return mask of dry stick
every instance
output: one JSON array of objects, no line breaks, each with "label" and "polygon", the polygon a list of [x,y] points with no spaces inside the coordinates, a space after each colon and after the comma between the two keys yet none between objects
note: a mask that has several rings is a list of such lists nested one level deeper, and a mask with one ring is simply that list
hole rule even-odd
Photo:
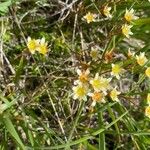
[{"label": "dry stick", "polygon": [[4,28],[3,19],[0,21],[2,21],[1,28],[1,35],[0,36],[1,40],[0,41],[1,41],[0,46],[0,52],[1,64],[3,67],[3,58],[4,58],[8,65],[8,66],[10,69],[13,75],[14,73],[15,75],[15,71],[7,58],[4,52],[3,51],[3,35],[5,34],[6,30],[6,28],[4,31]]},{"label": "dry stick", "polygon": [[15,12],[14,11],[12,6],[11,12],[13,16],[14,20],[18,27],[20,31],[21,35],[22,36],[25,43],[27,44],[27,41],[23,32],[21,28],[21,24],[20,26],[21,21],[19,24],[19,21],[17,17]]},{"label": "dry stick", "polygon": [[[67,19],[67,17],[69,14],[72,7],[72,5],[68,11],[67,12],[65,16],[64,13],[66,11],[62,11],[59,18],[61,18],[59,19],[63,21],[66,17]],[[65,0],[67,1],[63,4],[67,5],[68,4],[68,0]]]},{"label": "dry stick", "polygon": [[2,53],[3,49],[2,51],[3,47],[3,37],[2,39],[4,32],[3,20],[2,18],[1,27],[1,37],[0,35],[1,40],[0,41],[1,41],[0,46],[0,52],[1,64],[3,67],[3,54]]},{"label": "dry stick", "polygon": [[[75,51],[75,47],[74,44],[75,46],[74,40],[75,42],[75,37],[77,22],[78,14],[77,13],[75,14],[74,25],[72,39],[72,51],[74,52]],[[75,101],[73,101],[72,108],[71,107],[69,102],[69,106],[71,114],[71,120],[73,121],[74,120],[72,116],[73,114],[73,109],[75,105]],[[73,61],[72,65],[75,66],[76,64],[75,52],[74,54],[73,52],[72,55],[72,63]],[[76,133],[77,133],[76,129],[74,129]],[[68,140],[69,140],[69,139],[68,138]]]},{"label": "dry stick", "polygon": [[75,15],[74,26],[72,40],[72,49],[74,52],[75,47],[74,46],[75,35],[77,23],[78,14],[76,13]]},{"label": "dry stick", "polygon": [[63,12],[68,9],[69,9],[78,1],[80,0],[74,0],[73,2],[69,4],[65,7],[59,11],[58,11],[49,17],[51,17],[57,15]]},{"label": "dry stick", "polygon": [[[78,123],[78,121],[82,112],[84,107],[85,101],[80,101],[80,103],[77,115],[74,122],[72,129],[69,135],[69,137],[67,142],[68,144],[71,140],[74,132]],[[65,149],[66,150],[70,147],[66,146]]]},{"label": "dry stick", "polygon": [[[60,126],[60,127],[65,139],[66,142],[67,140],[67,136],[66,138],[65,132],[63,128],[63,126],[60,119],[55,107],[54,103],[51,97],[49,89],[45,83],[43,79],[42,80],[42,81],[46,89],[46,91],[47,93],[53,108],[53,109],[55,113],[55,115],[57,119]],[[41,75],[42,75],[38,66],[38,71],[41,77]],[[48,74],[45,68],[44,69],[45,71],[47,75],[48,75]]]},{"label": "dry stick", "polygon": [[[64,20],[65,18],[67,18],[68,15],[69,15],[70,12],[73,5],[73,4],[75,4],[78,0],[76,1],[75,0],[72,0],[72,3],[69,4],[70,5],[70,9],[68,9],[67,13],[66,13],[66,15],[64,15],[65,10],[62,11],[61,15],[60,15],[60,20]],[[68,5],[69,0],[66,0],[65,4]],[[61,18],[62,15],[62,18]],[[70,5],[71,4],[71,5]],[[64,16],[63,15],[64,15]]]},{"label": "dry stick", "polygon": [[[65,141],[67,141],[67,140],[63,127],[58,114],[54,105],[54,103],[49,93],[49,90],[46,90],[47,93],[49,97],[51,103],[56,116],[60,127],[63,134],[65,138]],[[46,85],[45,86],[47,89]],[[44,82],[44,84],[45,84],[45,83]]]},{"label": "dry stick", "polygon": [[[75,46],[74,45],[75,45],[74,40],[75,40],[75,32],[76,32],[77,18],[78,17],[78,14],[75,15],[75,20],[74,20],[74,29],[73,29],[73,35],[72,35],[72,50],[74,52],[75,51]],[[75,53],[72,53],[72,66],[76,66],[76,57],[75,57]],[[71,114],[73,114],[72,112],[73,112],[73,109],[75,104],[75,101],[73,101],[72,110],[71,107],[70,107],[70,112],[71,112]],[[69,106],[70,106],[70,105]]]},{"label": "dry stick", "polygon": [[[63,128],[61,121],[57,112],[53,101],[50,94],[49,88],[45,83],[43,79],[42,80],[43,84],[46,89],[46,91],[50,100],[51,103],[54,111],[55,113],[55,115],[59,124],[60,127],[65,139],[66,142],[67,140],[64,129]],[[40,75],[41,77],[42,75],[40,71],[39,66],[37,69]],[[48,74],[45,68],[44,69],[45,71],[47,75],[48,75]],[[35,60],[34,59],[34,61],[35,61]]]}]

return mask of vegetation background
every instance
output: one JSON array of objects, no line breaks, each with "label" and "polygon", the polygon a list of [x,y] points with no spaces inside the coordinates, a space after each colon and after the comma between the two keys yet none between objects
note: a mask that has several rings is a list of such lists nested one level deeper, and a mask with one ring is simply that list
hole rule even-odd
[{"label": "vegetation background", "polygon": [[[144,51],[149,61],[150,57],[150,2],[147,0],[7,0],[3,1],[1,0],[0,5],[0,100],[0,150],[15,149],[42,149],[53,149],[104,150],[114,149],[115,150],[146,150],[150,149],[150,122],[149,118],[145,116],[144,112],[146,105],[146,97],[150,90],[150,81],[144,74],[144,67],[137,65],[135,59],[128,59],[128,47],[137,54]],[[91,111],[90,101],[85,102],[72,99],[73,92],[72,88],[74,82],[77,78],[76,68],[86,68],[90,67],[91,74],[95,74],[98,70],[109,71],[113,62],[121,63],[127,72],[122,76],[120,80],[114,80],[114,84],[118,85],[122,93],[119,98],[120,103],[111,101],[108,96],[105,104],[98,103]],[[29,36],[36,39],[44,37],[48,41],[49,49],[48,53],[44,55],[37,53],[33,55],[29,52],[26,43]],[[133,26],[132,30],[133,34],[130,38],[125,38],[121,33],[120,28],[124,22],[123,17],[126,9],[134,8],[139,19],[132,22]],[[94,13],[99,14],[105,5],[112,7],[111,12],[114,18],[108,19],[100,15],[99,21],[88,24],[83,18],[89,11]],[[90,55],[90,51],[91,47],[97,45],[101,48],[100,55],[103,56],[107,52],[113,50],[115,55],[108,63],[104,63],[106,58],[102,57],[96,62],[91,60]]]}]

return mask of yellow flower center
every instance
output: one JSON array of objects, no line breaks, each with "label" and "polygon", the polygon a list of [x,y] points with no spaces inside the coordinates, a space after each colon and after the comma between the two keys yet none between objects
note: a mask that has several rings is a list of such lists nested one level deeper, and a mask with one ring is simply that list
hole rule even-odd
[{"label": "yellow flower center", "polygon": [[88,23],[92,22],[96,19],[95,18],[93,14],[89,12],[85,17],[85,19],[86,19]]},{"label": "yellow flower center", "polygon": [[124,35],[128,35],[130,31],[128,27],[127,26],[123,26],[122,28],[122,32]]},{"label": "yellow flower center", "polygon": [[94,79],[93,82],[93,84],[92,84],[94,88],[95,88],[99,89],[102,85],[102,84],[99,79]]},{"label": "yellow flower center", "polygon": [[133,21],[133,14],[129,13],[125,14],[125,18],[129,23],[132,19]]},{"label": "yellow flower center", "polygon": [[30,40],[27,44],[27,46],[30,52],[34,52],[35,51],[37,47],[37,43],[36,40],[32,39],[34,40]]},{"label": "yellow flower center", "polygon": [[83,73],[79,76],[79,80],[82,82],[87,82],[88,80],[88,75],[84,73]]},{"label": "yellow flower center", "polygon": [[44,55],[47,53],[48,49],[46,44],[42,44],[40,45],[39,46],[39,52]]},{"label": "yellow flower center", "polygon": [[82,97],[86,95],[86,89],[83,87],[78,87],[76,90],[75,94],[76,94],[80,97]]},{"label": "yellow flower center", "polygon": [[94,92],[93,97],[92,95],[92,100],[97,101],[101,101],[103,98],[103,94],[99,92]]},{"label": "yellow flower center", "polygon": [[110,92],[110,96],[112,99],[113,100],[117,99],[117,97],[119,94],[119,92],[115,89],[114,89]]},{"label": "yellow flower center", "polygon": [[104,10],[104,13],[107,17],[110,13],[109,10],[105,9]]},{"label": "yellow flower center", "polygon": [[142,57],[138,59],[137,62],[139,65],[143,66],[145,63],[145,59]]},{"label": "yellow flower center", "polygon": [[105,80],[101,79],[102,80],[98,79],[94,79],[92,84],[93,88],[100,90],[103,88],[103,89],[108,87],[109,83],[108,81],[104,79]]},{"label": "yellow flower center", "polygon": [[106,6],[105,6],[103,10],[103,13],[107,18],[110,14],[110,8]]},{"label": "yellow flower center", "polygon": [[121,71],[121,67],[118,65],[114,65],[112,68],[112,72],[115,74],[119,74]]}]

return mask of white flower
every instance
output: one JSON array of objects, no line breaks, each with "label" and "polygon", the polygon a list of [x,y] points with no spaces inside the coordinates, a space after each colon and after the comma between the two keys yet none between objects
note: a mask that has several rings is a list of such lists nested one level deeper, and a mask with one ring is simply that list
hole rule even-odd
[{"label": "white flower", "polygon": [[92,60],[96,61],[98,59],[99,55],[99,51],[98,47],[91,47],[90,55],[92,59]]},{"label": "white flower", "polygon": [[40,39],[42,40],[38,40],[40,41],[38,47],[39,54],[40,53],[44,55],[48,52],[48,44],[49,43],[45,42],[45,38]]},{"label": "white flower", "polygon": [[108,79],[106,78],[100,77],[98,73],[96,73],[95,78],[91,80],[90,79],[90,83],[96,92],[103,91],[105,94],[106,92],[110,87],[109,83],[111,80],[109,77]]},{"label": "white flower", "polygon": [[92,99],[93,101],[91,105],[94,107],[98,101],[99,102],[105,103],[104,97],[104,93],[100,92],[96,92],[96,90],[94,93],[90,93],[88,94]]},{"label": "white flower", "polygon": [[116,88],[116,87],[110,92],[110,96],[113,101],[115,101],[119,102],[118,95],[122,92],[117,91]]},{"label": "white flower", "polygon": [[88,24],[92,22],[93,22],[97,21],[95,20],[97,16],[97,15],[90,12],[89,12],[83,17],[87,22]]},{"label": "white flower", "polygon": [[33,54],[35,53],[35,52],[38,48],[39,44],[39,40],[31,39],[31,37],[28,37],[27,42],[27,46],[29,51]]},{"label": "white flower", "polygon": [[127,10],[127,8],[124,16],[124,18],[127,19],[125,20],[129,22],[133,20],[138,19],[138,17],[134,15],[134,9],[132,8],[131,10]]},{"label": "white flower", "polygon": [[131,52],[130,47],[128,50],[128,57],[133,57],[135,54],[135,52]]},{"label": "white flower", "polygon": [[129,35],[133,35],[133,33],[131,31],[132,25],[129,25],[126,24],[122,25],[122,26],[121,30],[122,28],[122,32],[128,39],[129,37]]},{"label": "white flower", "polygon": [[90,70],[89,69],[81,71],[80,69],[77,69],[77,73],[79,76],[77,81],[75,82],[79,83],[79,82],[83,83],[87,83],[89,79]]},{"label": "white flower", "polygon": [[123,70],[120,66],[121,65],[116,64],[112,64],[112,70],[111,75],[115,76],[117,79],[120,79],[120,75]]},{"label": "white flower", "polygon": [[74,96],[73,97],[74,99],[85,100],[87,99],[88,88],[82,84],[80,84],[78,85],[73,87]]},{"label": "white flower", "polygon": [[141,52],[143,53],[140,53],[140,55],[136,55],[136,59],[138,64],[141,66],[142,66],[148,61],[146,57],[145,56],[145,52]]},{"label": "white flower", "polygon": [[103,10],[103,13],[106,17],[111,18],[112,18],[112,15],[110,13],[111,7],[109,7],[106,5]]}]

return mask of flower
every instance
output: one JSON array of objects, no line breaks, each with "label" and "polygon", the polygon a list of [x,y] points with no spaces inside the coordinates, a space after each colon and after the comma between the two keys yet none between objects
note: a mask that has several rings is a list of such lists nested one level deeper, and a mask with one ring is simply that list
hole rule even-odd
[{"label": "flower", "polygon": [[87,92],[88,92],[88,88],[82,84],[80,84],[78,85],[73,87],[74,96],[72,97],[75,99],[79,99],[82,100],[80,99],[86,100]]},{"label": "flower", "polygon": [[27,46],[29,50],[33,55],[37,49],[39,44],[39,40],[31,39],[31,37],[28,37],[27,42]]},{"label": "flower", "polygon": [[112,64],[112,70],[111,75],[115,76],[117,79],[120,79],[120,76],[119,76],[123,69],[119,66],[121,65],[116,64]]},{"label": "flower", "polygon": [[110,96],[113,101],[117,101],[118,102],[119,101],[118,96],[121,92],[117,91],[116,88],[116,87],[110,92]]},{"label": "flower", "polygon": [[96,102],[105,102],[104,98],[104,94],[101,92],[97,92],[95,91],[94,93],[90,93],[88,94],[92,99],[93,100],[92,104],[93,108],[96,104]]},{"label": "flower", "polygon": [[126,24],[122,25],[122,29],[121,27],[122,31],[122,35],[123,33],[128,39],[129,37],[129,35],[133,35],[133,34],[130,29],[131,29],[132,25],[129,25]]},{"label": "flower", "polygon": [[139,57],[137,54],[136,57],[137,63],[141,66],[142,66],[148,61],[146,57],[145,56],[145,52],[141,52],[143,53],[140,53]]},{"label": "flower", "polygon": [[108,79],[101,77],[100,78],[98,73],[96,73],[95,78],[91,80],[90,79],[90,83],[96,92],[102,91],[106,93],[106,90],[110,88],[109,82],[112,80],[110,78]]},{"label": "flower", "polygon": [[135,54],[135,52],[131,52],[130,47],[128,50],[128,54],[127,54],[129,58],[133,57]]},{"label": "flower", "polygon": [[148,67],[145,71],[146,76],[150,78],[150,67]]},{"label": "flower", "polygon": [[145,110],[145,115],[150,118],[150,106],[147,106]]},{"label": "flower", "polygon": [[44,55],[48,52],[48,45],[47,47],[48,43],[46,41],[45,43],[45,38],[42,38],[39,43],[37,51],[38,49],[39,53],[40,53]]},{"label": "flower", "polygon": [[129,22],[133,20],[138,19],[138,17],[134,15],[134,9],[128,10],[126,8],[126,11],[124,17],[126,20],[127,21]]},{"label": "flower", "polygon": [[106,5],[103,10],[103,13],[106,17],[111,18],[112,18],[112,15],[110,13],[111,7],[109,7]]},{"label": "flower", "polygon": [[79,82],[83,83],[87,83],[89,79],[89,75],[90,73],[89,69],[82,71],[79,69],[77,69],[77,74],[79,75],[78,79],[80,80],[78,80],[74,83],[79,83]]},{"label": "flower", "polygon": [[96,61],[98,59],[99,53],[99,52],[98,48],[92,47],[91,50],[90,55],[92,58],[92,59]]},{"label": "flower", "polygon": [[147,102],[149,106],[150,104],[150,93],[148,93],[147,96]]},{"label": "flower", "polygon": [[95,20],[97,16],[97,15],[90,12],[88,12],[84,17],[84,18],[87,22],[89,24],[91,22],[95,22]]}]

